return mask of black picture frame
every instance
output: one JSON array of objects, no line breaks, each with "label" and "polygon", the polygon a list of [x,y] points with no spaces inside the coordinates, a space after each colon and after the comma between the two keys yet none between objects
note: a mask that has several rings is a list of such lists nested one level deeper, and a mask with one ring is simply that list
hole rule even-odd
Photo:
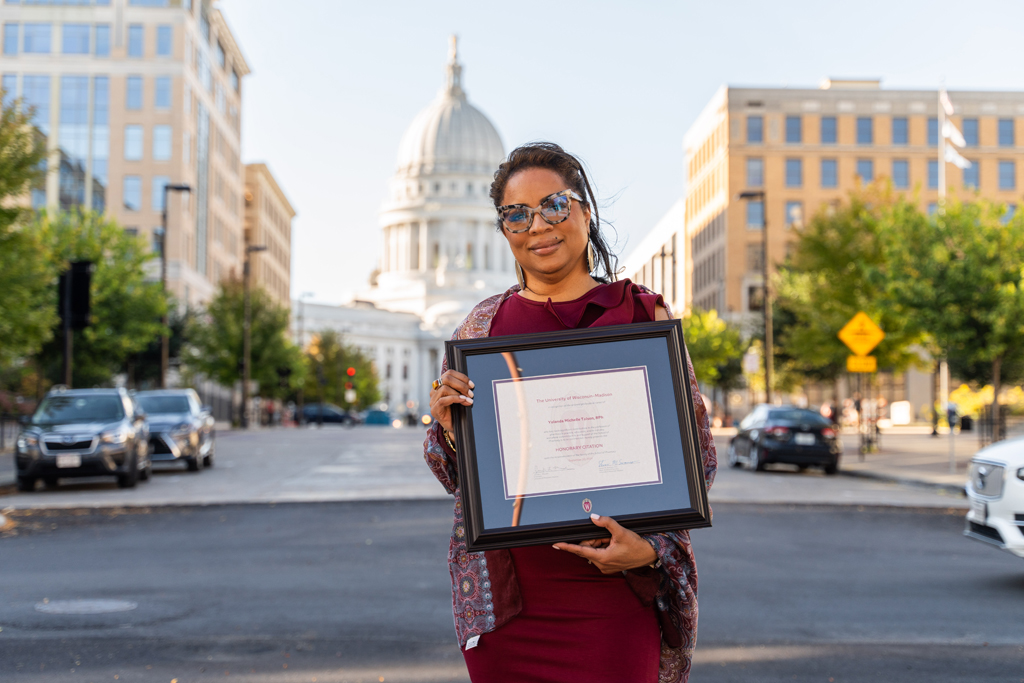
[{"label": "black picture frame", "polygon": [[[552,366],[569,374],[576,369],[586,373],[643,365],[651,383],[652,425],[656,423],[656,447],[664,478],[654,485],[628,486],[611,491],[594,490],[594,513],[609,514],[625,527],[640,534],[711,526],[696,412],[685,359],[685,344],[680,320],[670,320],[532,334],[452,340],[445,343],[449,367],[470,377],[475,383],[473,407],[452,406],[453,427],[468,551],[479,551],[565,541],[570,542],[610,535],[592,523],[584,509],[573,519],[572,500],[579,500],[580,491],[529,499],[531,517],[501,526],[502,510],[509,505],[508,496],[495,496],[495,470],[500,470],[495,403],[488,389],[494,380],[509,380],[514,367],[523,377],[553,375]],[[522,513],[528,504],[519,498],[511,505]],[[496,362],[511,352],[516,363]],[[584,498],[583,509],[592,502]]]}]

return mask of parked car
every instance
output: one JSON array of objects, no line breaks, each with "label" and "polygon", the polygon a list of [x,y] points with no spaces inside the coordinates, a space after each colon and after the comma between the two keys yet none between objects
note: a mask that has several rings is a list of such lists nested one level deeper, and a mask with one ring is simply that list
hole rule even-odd
[{"label": "parked car", "polygon": [[352,415],[335,405],[327,403],[322,404],[322,410],[320,403],[305,404],[302,413],[304,423],[318,423],[321,421],[324,423],[355,424],[356,420]]},{"label": "parked car", "polygon": [[145,412],[150,426],[150,455],[153,462],[185,462],[189,471],[197,471],[214,465],[215,449],[214,419],[209,409],[201,404],[198,394],[193,389],[169,389],[165,390],[144,391],[136,393],[136,400]]},{"label": "parked car", "polygon": [[964,535],[1007,551],[1024,559],[1024,437],[999,442],[982,449],[972,458],[966,490],[970,505],[965,521]]},{"label": "parked car", "polygon": [[149,480],[151,465],[148,452],[149,429],[143,412],[125,389],[95,389],[59,390],[48,393],[31,417],[24,420],[16,445],[15,461],[18,490],[25,492],[34,491],[38,480],[43,480],[50,487],[55,487],[61,478],[115,475],[120,488],[133,488],[139,480]]},{"label": "parked car", "polygon": [[365,413],[363,421],[367,425],[392,425],[392,417],[387,411],[379,410],[370,410]]},{"label": "parked car", "polygon": [[754,471],[763,471],[766,465],[772,463],[786,463],[795,464],[802,470],[812,466],[821,466],[827,474],[836,474],[843,448],[832,422],[815,411],[792,406],[779,406],[763,404],[758,406],[744,418],[729,445],[729,462],[732,467],[738,467],[745,463]]}]

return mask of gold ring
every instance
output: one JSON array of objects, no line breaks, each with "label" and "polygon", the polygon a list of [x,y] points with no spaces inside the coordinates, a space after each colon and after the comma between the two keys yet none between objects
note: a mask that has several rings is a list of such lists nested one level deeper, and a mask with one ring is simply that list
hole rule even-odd
[{"label": "gold ring", "polygon": [[435,390],[439,389],[439,388],[442,384],[441,380],[439,379],[435,379],[432,383],[432,389]]}]

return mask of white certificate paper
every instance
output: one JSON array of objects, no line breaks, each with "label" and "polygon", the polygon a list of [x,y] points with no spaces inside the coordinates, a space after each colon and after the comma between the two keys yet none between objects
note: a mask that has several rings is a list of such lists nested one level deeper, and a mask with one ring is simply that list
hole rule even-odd
[{"label": "white certificate paper", "polygon": [[662,478],[646,366],[492,381],[506,499],[655,484],[661,484]]}]

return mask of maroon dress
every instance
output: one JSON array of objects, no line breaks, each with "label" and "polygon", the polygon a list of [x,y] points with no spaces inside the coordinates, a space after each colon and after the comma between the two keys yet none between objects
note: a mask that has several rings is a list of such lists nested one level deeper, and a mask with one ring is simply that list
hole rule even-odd
[{"label": "maroon dress", "polygon": [[[661,634],[655,608],[644,606],[621,573],[606,575],[577,555],[542,545],[510,550],[522,600],[522,610],[506,624],[480,637],[477,645],[463,652],[471,680],[477,683],[562,683],[570,680],[591,683],[654,683],[658,680]],[[534,302],[516,294],[504,301],[493,320],[490,336],[496,336],[651,321],[655,319],[655,307],[661,300],[657,295],[644,293],[627,280],[596,287],[580,298],[569,302]]]}]

